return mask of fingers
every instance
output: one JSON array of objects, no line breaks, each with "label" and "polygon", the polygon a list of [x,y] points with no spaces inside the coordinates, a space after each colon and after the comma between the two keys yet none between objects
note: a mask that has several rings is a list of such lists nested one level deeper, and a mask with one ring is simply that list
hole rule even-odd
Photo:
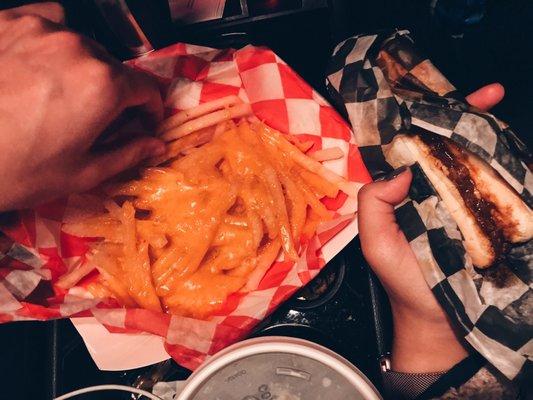
[{"label": "fingers", "polygon": [[497,83],[493,83],[485,86],[477,90],[471,94],[466,97],[466,100],[473,106],[485,111],[489,110],[498,104],[503,98],[505,94],[505,89],[501,84]]},{"label": "fingers", "polygon": [[122,146],[116,149],[107,151],[93,157],[85,167],[81,171],[78,176],[78,191],[84,191],[90,189],[96,186],[100,183],[114,176],[123,171],[130,169],[145,159],[162,155],[165,150],[165,146],[163,142],[158,139],[150,137],[142,137],[133,140]]},{"label": "fingers", "polygon": [[159,89],[155,80],[146,74],[132,69],[125,65],[125,88],[124,95],[125,107],[137,107],[142,114],[143,120],[149,128],[153,128],[162,120],[164,109]]},{"label": "fingers", "polygon": [[11,9],[9,12],[13,15],[17,16],[26,15],[36,15],[58,24],[65,24],[65,15],[63,7],[59,3],[55,2],[46,2],[40,3],[27,5]]},{"label": "fingers", "polygon": [[383,251],[392,251],[394,246],[406,243],[405,238],[396,223],[394,212],[394,207],[406,198],[412,178],[411,172],[407,169],[392,179],[373,183],[366,185],[360,190],[358,198],[358,213],[359,233],[364,254],[370,264],[378,263],[383,258]]}]

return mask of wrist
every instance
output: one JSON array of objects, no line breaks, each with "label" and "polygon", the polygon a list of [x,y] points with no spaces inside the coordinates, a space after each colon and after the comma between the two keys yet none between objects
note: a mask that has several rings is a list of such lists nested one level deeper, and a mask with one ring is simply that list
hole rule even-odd
[{"label": "wrist", "polygon": [[426,318],[417,313],[393,305],[394,335],[391,360],[392,370],[399,372],[420,373],[446,371],[469,355],[444,313],[441,318]]}]

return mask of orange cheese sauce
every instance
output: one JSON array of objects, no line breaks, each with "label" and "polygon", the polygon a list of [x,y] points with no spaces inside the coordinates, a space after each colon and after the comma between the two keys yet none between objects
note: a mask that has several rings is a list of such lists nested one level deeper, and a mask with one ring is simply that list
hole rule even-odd
[{"label": "orange cheese sauce", "polygon": [[296,259],[301,236],[312,236],[319,222],[328,218],[329,213],[318,200],[326,194],[337,192],[328,182],[311,172],[300,174],[303,169],[293,162],[290,155],[261,140],[259,135],[246,122],[216,136],[212,140],[164,166],[144,169],[139,179],[116,185],[103,200],[106,210],[99,215],[69,226],[70,232],[77,235],[99,237],[104,239],[93,246],[89,258],[97,267],[101,274],[100,284],[90,285],[95,295],[111,293],[122,305],[198,318],[207,318],[218,310],[230,294],[240,290],[252,281],[257,284],[282,249],[288,258]]}]

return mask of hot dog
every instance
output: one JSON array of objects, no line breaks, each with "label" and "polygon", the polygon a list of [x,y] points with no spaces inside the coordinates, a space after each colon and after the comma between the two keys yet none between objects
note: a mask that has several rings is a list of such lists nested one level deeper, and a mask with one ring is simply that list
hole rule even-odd
[{"label": "hot dog", "polygon": [[394,168],[418,163],[437,192],[457,224],[463,236],[465,248],[475,266],[481,268],[487,268],[502,259],[512,243],[526,242],[533,237],[533,212],[522,200],[516,191],[488,164],[476,155],[461,147],[450,139],[434,134],[422,132],[415,134],[405,134],[397,135],[386,152],[386,159]]}]

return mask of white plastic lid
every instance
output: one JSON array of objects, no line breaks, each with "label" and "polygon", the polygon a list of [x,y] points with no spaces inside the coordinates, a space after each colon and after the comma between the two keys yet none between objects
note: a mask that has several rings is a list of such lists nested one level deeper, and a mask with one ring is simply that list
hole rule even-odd
[{"label": "white plastic lid", "polygon": [[309,341],[285,337],[264,337],[244,341],[232,346],[217,354],[197,370],[190,378],[177,400],[301,400],[324,399],[368,400],[378,400],[382,398],[370,381],[354,366],[345,359],[330,350]]}]

